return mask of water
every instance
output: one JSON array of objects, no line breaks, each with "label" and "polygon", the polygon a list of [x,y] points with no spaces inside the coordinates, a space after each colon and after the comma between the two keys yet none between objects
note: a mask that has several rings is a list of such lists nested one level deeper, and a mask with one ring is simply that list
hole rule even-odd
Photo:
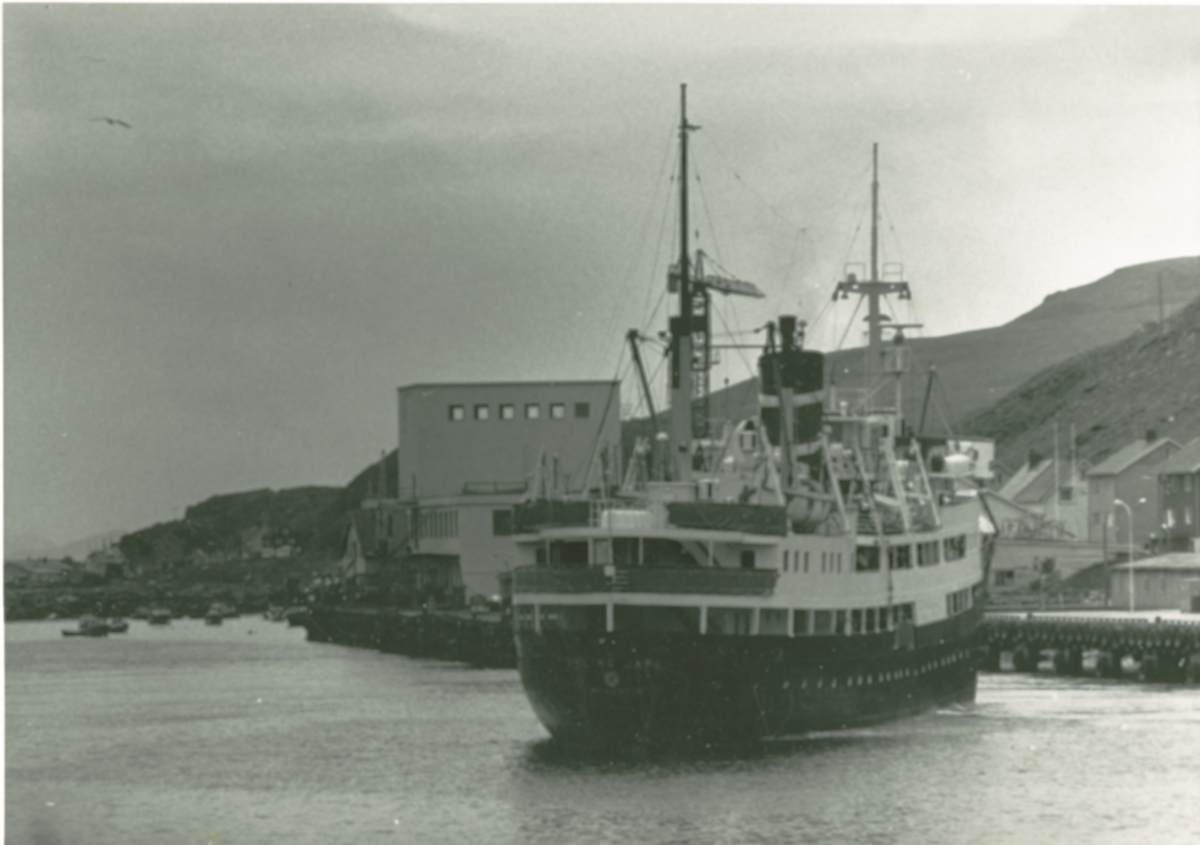
[{"label": "water", "polygon": [[248,617],[211,628],[193,619],[156,629],[134,620],[129,633],[97,640],[60,637],[61,621],[6,625],[6,841],[14,845],[234,843],[616,843],[1105,843],[1200,841],[1200,689],[1012,675],[982,675],[976,705],[873,729],[822,734],[740,758],[629,762],[574,758],[556,749],[529,710],[515,672],[478,670],[305,641],[303,631]]}]

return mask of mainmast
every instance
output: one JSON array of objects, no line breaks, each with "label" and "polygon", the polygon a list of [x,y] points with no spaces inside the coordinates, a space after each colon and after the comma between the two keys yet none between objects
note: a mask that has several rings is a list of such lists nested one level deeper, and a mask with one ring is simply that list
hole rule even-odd
[{"label": "mainmast", "polygon": [[693,433],[692,404],[694,390],[693,361],[693,343],[694,295],[689,264],[688,215],[688,132],[700,128],[688,124],[686,114],[686,83],[681,88],[680,155],[680,233],[679,282],[680,313],[671,320],[671,395],[670,440],[675,481],[691,482],[692,476],[691,442]]},{"label": "mainmast", "polygon": [[[865,319],[868,324],[868,359],[866,381],[869,386],[874,375],[882,371],[883,339],[884,324],[891,319],[881,312],[881,299],[887,295],[896,294],[902,299],[911,299],[911,292],[906,281],[884,281],[879,276],[878,253],[879,192],[878,169],[878,143],[874,143],[873,149],[872,202],[870,280],[859,280],[854,272],[848,272],[845,279],[837,284],[832,298],[836,301],[839,297],[848,299],[851,293],[866,297],[869,310]],[[912,326],[892,325],[895,329],[908,328]]]}]

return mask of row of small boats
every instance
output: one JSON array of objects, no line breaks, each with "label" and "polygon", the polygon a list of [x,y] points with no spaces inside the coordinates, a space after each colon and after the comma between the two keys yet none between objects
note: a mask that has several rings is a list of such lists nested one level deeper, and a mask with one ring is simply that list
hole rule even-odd
[{"label": "row of small boats", "polygon": [[128,631],[129,623],[121,617],[102,618],[91,615],[80,616],[77,629],[63,629],[62,634],[67,637],[80,636],[100,637],[106,636],[110,633],[124,633]]},{"label": "row of small boats", "polygon": [[[78,627],[74,629],[63,629],[62,634],[67,637],[85,636],[92,637],[101,637],[113,633],[123,633],[129,630],[129,622],[119,617],[103,618],[89,614],[79,617]],[[308,612],[308,608],[303,606],[285,607],[272,605],[264,614],[264,618],[274,621],[286,621],[291,625],[301,625]],[[230,604],[218,601],[213,603],[204,615],[206,625],[221,625],[224,619],[239,616],[238,610]],[[170,623],[172,614],[170,610],[164,608],[140,609],[134,614],[136,618],[144,618],[150,625],[165,625]]]}]

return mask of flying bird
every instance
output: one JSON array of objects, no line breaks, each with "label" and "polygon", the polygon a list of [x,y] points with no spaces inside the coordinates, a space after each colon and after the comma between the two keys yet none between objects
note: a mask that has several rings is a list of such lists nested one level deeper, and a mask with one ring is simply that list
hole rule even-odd
[{"label": "flying bird", "polygon": [[106,122],[109,126],[118,126],[130,129],[132,128],[130,124],[120,119],[103,116],[101,117],[97,117],[92,119],[93,122],[100,121]]}]

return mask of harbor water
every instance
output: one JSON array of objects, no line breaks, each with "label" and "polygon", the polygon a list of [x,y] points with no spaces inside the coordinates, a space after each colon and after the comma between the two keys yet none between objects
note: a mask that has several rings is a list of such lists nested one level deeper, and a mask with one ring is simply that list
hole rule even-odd
[{"label": "harbor water", "polygon": [[1200,841],[1200,688],[1013,674],[982,674],[976,704],[871,729],[818,734],[741,756],[639,761],[581,758],[557,749],[532,715],[515,671],[477,669],[307,641],[303,630],[244,616],[214,627],[186,619],[158,628],[134,620],[128,633],[98,639],[61,637],[66,622],[9,623],[6,627],[6,838],[13,845],[123,845],[395,842],[412,843],[1011,843],[1070,842],[1107,843]]}]

